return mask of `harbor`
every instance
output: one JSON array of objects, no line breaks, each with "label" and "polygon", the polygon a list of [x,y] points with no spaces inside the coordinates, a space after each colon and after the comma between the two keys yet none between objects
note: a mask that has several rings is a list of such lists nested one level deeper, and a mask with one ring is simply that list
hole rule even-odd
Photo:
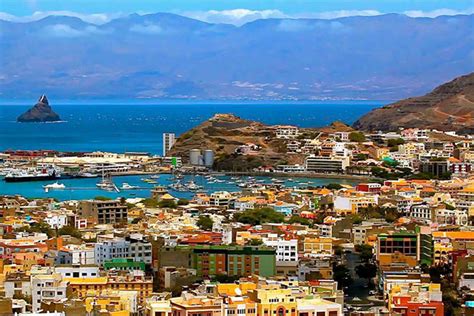
[{"label": "harbor", "polygon": [[[0,193],[8,195],[20,194],[28,198],[40,198],[49,197],[64,201],[69,200],[90,199],[100,196],[115,198],[121,197],[128,198],[147,198],[151,195],[150,191],[156,186],[164,186],[174,197],[190,199],[198,192],[212,193],[218,191],[240,192],[247,185],[261,186],[266,185],[281,185],[287,187],[302,188],[312,186],[320,186],[331,183],[353,185],[358,182],[352,180],[340,179],[290,178],[274,178],[266,176],[258,176],[254,177],[218,175],[214,176],[196,175],[182,175],[180,180],[172,174],[160,174],[159,176],[147,175],[133,175],[115,176],[110,179],[118,190],[105,190],[96,185],[102,181],[101,177],[93,178],[73,178],[57,180],[9,183],[4,181],[0,181]],[[56,183],[65,187],[45,189],[45,186]],[[193,183],[197,187],[196,189],[184,187]]]}]

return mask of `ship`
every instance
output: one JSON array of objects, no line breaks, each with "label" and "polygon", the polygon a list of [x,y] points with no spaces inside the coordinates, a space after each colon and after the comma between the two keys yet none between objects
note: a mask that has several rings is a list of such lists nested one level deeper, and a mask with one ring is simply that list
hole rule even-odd
[{"label": "ship", "polygon": [[55,180],[61,178],[61,174],[59,169],[53,166],[47,166],[49,167],[44,167],[25,169],[14,169],[7,173],[4,178],[4,181],[9,182],[21,182],[36,181],[40,181]]}]

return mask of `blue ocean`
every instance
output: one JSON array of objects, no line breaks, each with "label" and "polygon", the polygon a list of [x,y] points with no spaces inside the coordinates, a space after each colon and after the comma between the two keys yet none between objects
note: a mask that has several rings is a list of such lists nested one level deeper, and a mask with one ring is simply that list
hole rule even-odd
[{"label": "blue ocean", "polygon": [[13,149],[47,149],[65,151],[93,151],[97,150],[114,152],[137,151],[161,154],[163,132],[173,132],[178,135],[211,117],[216,113],[232,113],[246,119],[256,120],[269,124],[290,124],[302,127],[321,127],[337,120],[351,124],[358,118],[372,109],[387,104],[387,101],[342,101],[286,103],[282,102],[248,103],[184,102],[121,101],[113,100],[89,101],[60,101],[50,97],[50,103],[54,111],[60,115],[63,121],[58,123],[17,123],[16,118],[34,104],[36,100],[22,101],[2,100],[0,107],[0,150]]}]

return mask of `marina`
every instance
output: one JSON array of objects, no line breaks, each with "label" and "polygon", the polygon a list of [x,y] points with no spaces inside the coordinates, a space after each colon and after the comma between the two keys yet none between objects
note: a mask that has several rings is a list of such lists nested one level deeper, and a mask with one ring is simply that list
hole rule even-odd
[{"label": "marina", "polygon": [[[330,179],[302,178],[292,179],[280,177],[278,182],[284,182],[275,184],[271,177],[257,176],[253,177],[245,176],[238,177],[232,176],[178,175],[178,180],[173,174],[162,174],[158,177],[146,176],[141,175],[117,176],[108,179],[94,178],[85,178],[63,179],[58,182],[65,187],[55,188],[57,181],[42,181],[9,183],[4,181],[0,181],[0,193],[11,195],[21,194],[26,197],[30,198],[51,197],[59,200],[82,199],[91,199],[98,196],[103,196],[111,198],[126,197],[137,197],[146,198],[150,197],[150,190],[156,186],[164,186],[174,197],[191,199],[197,192],[211,193],[218,191],[224,191],[235,192],[240,191],[244,188],[261,185],[282,185],[288,187],[320,186],[331,183],[355,185],[358,181],[341,179]],[[156,183],[145,182],[141,179],[149,179]]]}]

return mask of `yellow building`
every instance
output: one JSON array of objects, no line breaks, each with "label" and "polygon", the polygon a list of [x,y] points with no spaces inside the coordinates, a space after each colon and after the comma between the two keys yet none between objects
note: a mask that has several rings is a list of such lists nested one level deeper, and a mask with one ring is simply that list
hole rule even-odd
[{"label": "yellow building", "polygon": [[254,290],[248,292],[248,297],[253,301],[257,303],[257,314],[261,316],[296,316],[297,314],[296,307],[297,309],[297,304],[295,295],[293,294],[293,290],[288,288],[283,289],[279,288],[262,288]]},{"label": "yellow building", "polygon": [[143,306],[146,298],[152,296],[153,282],[152,278],[124,276],[110,276],[108,277],[86,278],[66,278],[65,280],[69,282],[69,286],[73,294],[80,298],[85,298],[91,295],[102,293],[105,291],[138,291],[138,303]]},{"label": "yellow building", "polygon": [[308,237],[304,239],[303,250],[305,253],[322,254],[332,254],[333,250],[332,239],[330,238],[318,238],[320,237],[312,238]]},{"label": "yellow building", "polygon": [[[84,300],[86,311],[89,313],[93,312],[93,310],[101,310],[101,315],[114,316],[128,316],[132,314],[137,313],[138,309],[137,302],[137,298],[138,292],[134,291],[110,291],[106,290],[96,295],[91,295],[87,296]],[[107,313],[102,312],[107,310]]]}]

